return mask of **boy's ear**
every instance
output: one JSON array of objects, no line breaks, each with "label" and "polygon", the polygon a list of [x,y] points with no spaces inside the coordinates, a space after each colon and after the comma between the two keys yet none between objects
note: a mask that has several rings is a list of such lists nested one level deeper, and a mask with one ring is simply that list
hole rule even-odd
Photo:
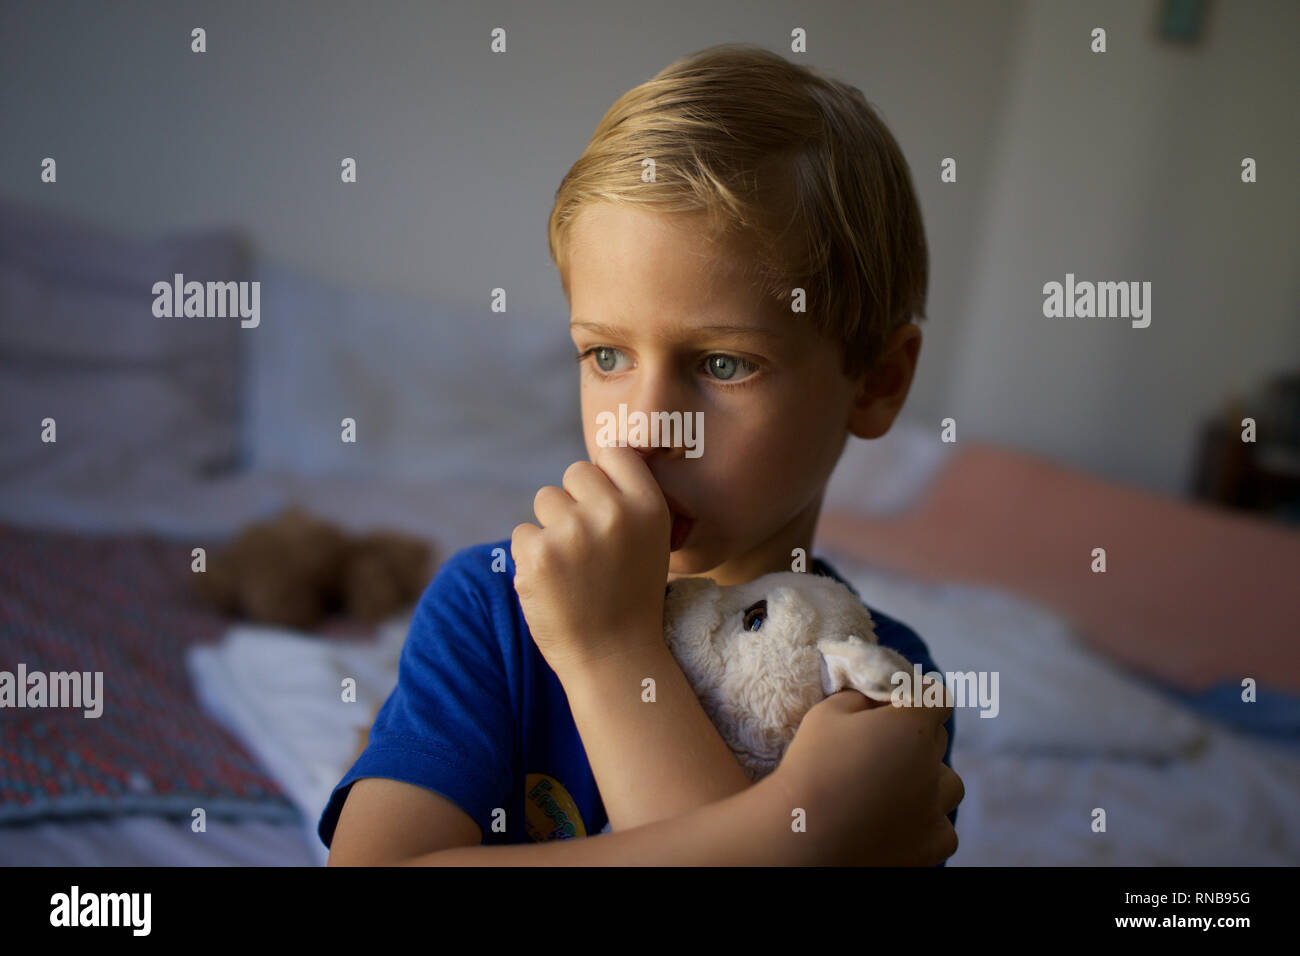
[{"label": "boy's ear", "polygon": [[894,331],[887,342],[880,359],[872,370],[859,378],[855,386],[857,390],[847,424],[850,433],[860,438],[869,439],[879,438],[889,431],[910,390],[921,345],[922,332],[914,323],[908,322]]}]

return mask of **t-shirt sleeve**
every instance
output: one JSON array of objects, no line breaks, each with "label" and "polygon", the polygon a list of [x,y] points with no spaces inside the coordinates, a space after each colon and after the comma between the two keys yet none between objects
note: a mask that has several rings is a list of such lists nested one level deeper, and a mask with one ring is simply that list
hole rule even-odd
[{"label": "t-shirt sleeve", "polygon": [[318,835],[328,848],[351,783],[367,777],[389,778],[421,786],[445,796],[460,807],[487,833],[494,808],[504,806],[510,792],[510,759],[514,746],[514,721],[502,649],[480,581],[489,571],[488,560],[470,547],[445,562],[418,602],[400,657],[397,685],[378,713],[367,746],[331,794],[318,825]]}]

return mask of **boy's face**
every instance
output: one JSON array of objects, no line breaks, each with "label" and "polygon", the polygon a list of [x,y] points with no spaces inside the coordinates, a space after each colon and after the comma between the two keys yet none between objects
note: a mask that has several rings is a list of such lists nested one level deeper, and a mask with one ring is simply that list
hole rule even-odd
[{"label": "boy's face", "polygon": [[688,458],[684,447],[649,447],[635,442],[664,494],[694,520],[684,544],[670,555],[669,578],[704,574],[727,586],[772,571],[790,570],[793,548],[809,550],[824,488],[846,442],[856,387],[842,372],[838,349],[801,324],[802,315],[786,314],[751,291],[706,240],[699,219],[667,216],[604,203],[585,208],[572,225],[568,276],[572,339],[579,353],[591,351],[581,362],[581,414],[587,453],[594,461],[601,411],[617,416],[622,402],[630,419],[634,412],[702,412],[702,455]]}]

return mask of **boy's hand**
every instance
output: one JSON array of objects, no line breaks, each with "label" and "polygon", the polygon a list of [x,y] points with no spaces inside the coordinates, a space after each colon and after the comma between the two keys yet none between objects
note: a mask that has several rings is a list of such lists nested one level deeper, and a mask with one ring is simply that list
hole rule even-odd
[{"label": "boy's hand", "polygon": [[588,664],[609,655],[661,643],[664,590],[668,573],[671,519],[664,496],[640,454],[630,446],[599,448],[595,463],[583,461],[572,464],[563,475],[563,489],[546,485],[535,496],[534,510],[540,526],[523,522],[512,531],[511,550],[516,566],[515,585],[532,638],[554,671]]},{"label": "boy's hand", "polygon": [[788,823],[794,808],[805,810],[806,831],[794,834],[789,862],[816,865],[935,866],[955,853],[959,841],[947,816],[965,796],[964,783],[942,760],[949,739],[944,724],[952,712],[952,695],[945,690],[945,706],[897,707],[871,701],[855,690],[844,690],[825,698],[807,712],[778,767],[771,773],[771,790],[781,795],[774,801],[772,813]]}]

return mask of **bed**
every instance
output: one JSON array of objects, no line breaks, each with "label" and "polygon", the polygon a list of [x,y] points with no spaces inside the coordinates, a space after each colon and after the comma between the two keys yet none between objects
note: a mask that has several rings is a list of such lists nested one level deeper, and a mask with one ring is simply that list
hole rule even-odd
[{"label": "bed", "polygon": [[[221,541],[211,529],[181,530],[186,514],[219,524],[212,502],[231,501],[232,528],[249,519],[250,501],[274,510],[291,502],[357,527],[401,527],[430,541],[440,556],[499,533],[499,521],[519,522],[531,496],[437,482],[417,490],[394,483],[294,479],[269,474],[239,477],[221,492],[210,479],[183,496],[178,486],[139,504],[135,527],[121,528],[133,516],[128,501],[105,502],[104,521],[93,530],[23,522],[14,514],[0,522],[0,670],[24,660],[30,669],[99,671],[105,674],[104,714],[96,720],[54,709],[5,711],[0,731],[0,865],[316,865],[326,858],[306,806],[321,797],[318,787],[355,748],[358,729],[395,682],[396,658],[410,613],[373,629],[336,616],[311,635],[266,629],[271,662],[252,670],[280,682],[265,698],[289,704],[267,719],[272,734],[247,729],[257,698],[239,666],[241,625],[198,603],[188,581],[191,547]],[[320,701],[338,700],[339,674],[359,677],[358,702],[344,712],[323,716]],[[205,830],[195,833],[191,812],[198,806],[205,811]],[[329,680],[311,682],[312,666]],[[371,662],[381,646],[391,653]]]},{"label": "bed", "polygon": [[[532,494],[584,454],[576,421],[577,393],[562,316],[523,313],[489,319],[471,308],[338,287],[253,255],[239,237],[219,230],[141,240],[7,203],[0,210],[0,665],[103,671],[105,714],[94,721],[57,709],[0,711],[0,865],[320,865],[326,856],[314,829],[325,796],[352,760],[358,731],[392,688],[410,609],[369,630],[335,619],[311,635],[225,619],[197,602],[187,584],[192,547],[215,547],[245,525],[295,503],[351,529],[394,527],[428,539],[439,559],[531,520]],[[1000,673],[999,716],[958,709],[952,762],[967,785],[958,823],[961,846],[949,865],[1293,865],[1300,861],[1299,669],[1295,645],[1300,533],[1232,514],[1133,491],[1007,448],[937,443],[932,429],[901,423],[879,442],[852,441],[827,493],[817,547],[874,607],[913,626],[944,670]],[[261,324],[160,321],[139,308],[139,289],[178,271],[262,282]],[[340,673],[358,677],[357,703],[333,703]],[[1112,565],[1104,577],[1087,571],[1091,548],[1105,545]],[[338,441],[342,417],[358,422],[358,445]],[[45,416],[58,421],[57,443],[39,441]],[[1240,702],[1241,678],[1255,678],[1258,701]],[[1089,826],[1096,807],[1107,810],[1106,834]]]}]

